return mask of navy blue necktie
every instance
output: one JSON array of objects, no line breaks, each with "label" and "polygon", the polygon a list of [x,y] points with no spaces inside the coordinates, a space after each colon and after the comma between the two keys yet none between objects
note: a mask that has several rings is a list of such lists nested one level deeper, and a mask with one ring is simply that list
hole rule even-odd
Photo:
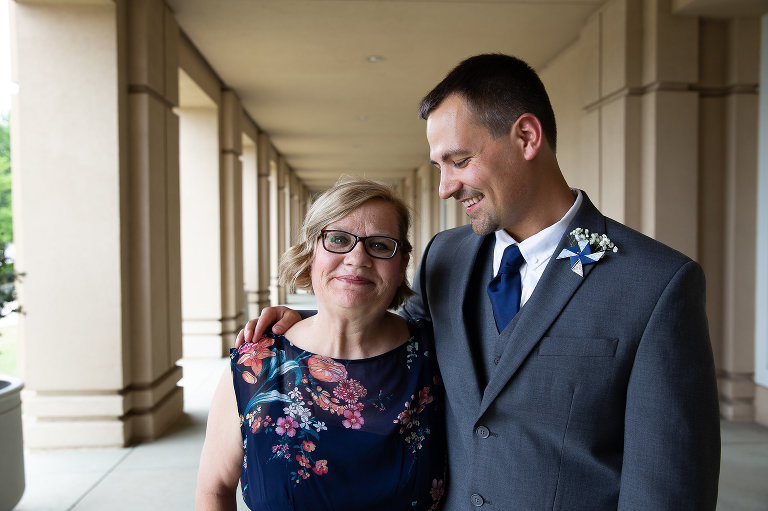
[{"label": "navy blue necktie", "polygon": [[488,286],[488,294],[491,302],[498,331],[501,332],[513,318],[519,309],[521,296],[521,278],[519,270],[521,266],[525,261],[516,243],[505,248],[498,273]]}]

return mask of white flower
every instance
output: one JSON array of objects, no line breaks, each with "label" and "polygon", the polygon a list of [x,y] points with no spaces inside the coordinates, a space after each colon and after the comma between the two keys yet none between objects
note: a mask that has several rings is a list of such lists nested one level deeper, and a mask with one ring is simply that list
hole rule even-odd
[{"label": "white flower", "polygon": [[575,244],[577,244],[581,241],[585,240],[589,242],[590,247],[595,251],[599,251],[608,252],[606,251],[618,252],[618,248],[614,244],[605,234],[590,233],[589,230],[578,227],[570,232],[571,241]]},{"label": "white flower", "polygon": [[312,425],[309,416],[305,416],[307,417],[302,417],[302,419],[300,423],[301,428],[309,430]]},{"label": "white flower", "polygon": [[298,387],[296,387],[288,393],[288,396],[293,400],[301,400],[302,396],[300,391]]},{"label": "white flower", "polygon": [[284,414],[292,417],[293,418],[301,417],[302,418],[311,414],[311,411],[305,407],[300,403],[293,402],[288,406],[283,409]]},{"label": "white flower", "polygon": [[323,430],[327,430],[327,427],[326,427],[324,422],[320,421],[317,421],[314,425],[314,426],[318,433],[319,432]]}]

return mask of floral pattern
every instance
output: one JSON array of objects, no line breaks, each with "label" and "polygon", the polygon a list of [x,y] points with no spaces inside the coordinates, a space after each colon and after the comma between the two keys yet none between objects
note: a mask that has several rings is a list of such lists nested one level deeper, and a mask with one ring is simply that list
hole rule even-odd
[{"label": "floral pattern", "polygon": [[[366,487],[364,479],[351,486],[346,479],[340,487],[342,474],[363,478],[370,470],[370,465],[381,466],[385,477],[389,471],[381,453],[396,456],[391,460],[394,492],[413,487],[401,482],[417,478],[419,494],[397,495],[412,509],[435,509],[442,495],[444,460],[443,394],[439,374],[429,352],[419,347],[431,345],[420,335],[416,335],[402,346],[377,357],[360,360],[337,360],[301,350],[281,336],[270,335],[254,343],[247,343],[230,354],[244,444],[244,458],[241,482],[246,503],[257,509],[265,504],[254,499],[267,493],[251,491],[255,484],[270,489],[276,484],[283,485],[291,503],[304,499],[316,510],[318,502],[360,501],[343,497],[345,492],[360,491]],[[253,479],[249,478],[254,462],[263,467]],[[421,332],[423,325],[410,324],[411,329]],[[295,509],[287,504],[274,509]],[[312,492],[328,492],[314,497]],[[370,443],[372,438],[382,445]],[[417,465],[429,468],[416,470]],[[360,503],[360,509],[370,508]]]}]

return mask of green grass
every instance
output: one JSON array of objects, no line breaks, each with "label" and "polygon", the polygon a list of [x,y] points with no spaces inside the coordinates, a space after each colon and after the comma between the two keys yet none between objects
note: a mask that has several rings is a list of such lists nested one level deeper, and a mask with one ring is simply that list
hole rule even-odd
[{"label": "green grass", "polygon": [[0,374],[4,374],[14,376],[18,376],[17,363],[17,337],[16,333],[17,329],[16,325],[9,325],[0,328]]}]

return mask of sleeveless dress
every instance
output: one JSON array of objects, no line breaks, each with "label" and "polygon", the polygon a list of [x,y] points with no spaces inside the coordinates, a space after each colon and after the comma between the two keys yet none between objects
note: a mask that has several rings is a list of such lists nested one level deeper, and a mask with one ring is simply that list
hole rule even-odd
[{"label": "sleeveless dress", "polygon": [[321,511],[436,510],[442,495],[445,467],[444,391],[435,359],[431,325],[421,321],[409,321],[410,339],[404,344],[388,352],[371,358],[352,360],[333,359],[308,352],[293,345],[283,336],[270,334],[257,341],[229,351],[245,453],[240,480],[245,503],[255,511],[317,510]]}]

